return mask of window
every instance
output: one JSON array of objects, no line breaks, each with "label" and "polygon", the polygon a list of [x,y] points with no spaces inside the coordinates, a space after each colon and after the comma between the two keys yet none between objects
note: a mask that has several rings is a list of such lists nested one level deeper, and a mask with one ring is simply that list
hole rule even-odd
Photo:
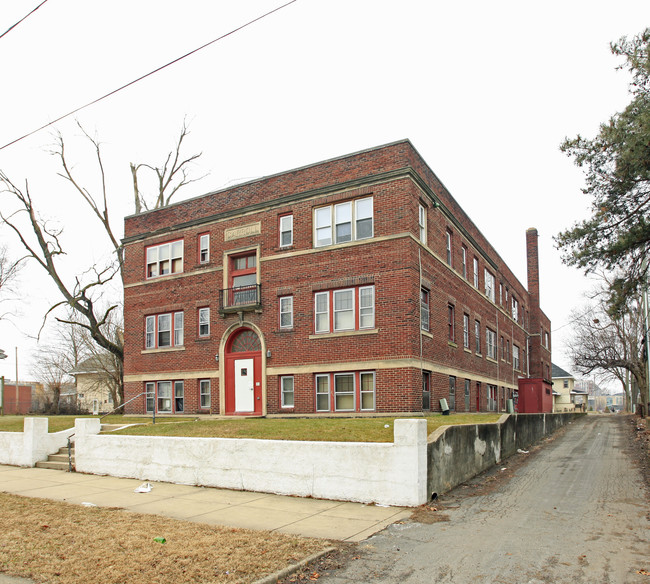
[{"label": "window", "polygon": [[470,381],[469,379],[465,379],[465,389],[464,393],[465,401],[465,412],[469,412],[470,410]]},{"label": "window", "polygon": [[470,347],[470,335],[469,324],[470,320],[468,314],[463,314],[463,347],[469,349]]},{"label": "window", "polygon": [[280,243],[280,247],[285,247],[293,245],[293,215],[284,215],[279,218]]},{"label": "window", "polygon": [[210,257],[209,250],[209,246],[210,238],[209,234],[202,234],[199,238],[199,260],[201,264],[208,263]]},{"label": "window", "polygon": [[499,304],[502,305],[503,305],[503,285],[501,282],[499,285]]},{"label": "window", "polygon": [[480,322],[477,320],[475,320],[475,350],[477,354],[481,354],[481,349],[480,328]]},{"label": "window", "polygon": [[151,278],[183,272],[183,240],[179,240],[172,242],[146,248],[146,277]]},{"label": "window", "polygon": [[172,412],[172,381],[165,381],[163,382],[158,382],[157,403],[158,412],[168,413]]},{"label": "window", "polygon": [[349,372],[345,373],[322,374],[316,375],[316,411],[371,411],[375,409],[375,372]]},{"label": "window", "polygon": [[513,344],[513,366],[515,370],[520,370],[520,350],[518,346]]},{"label": "window", "polygon": [[486,327],[486,345],[487,357],[496,360],[497,358],[496,332]]},{"label": "window", "polygon": [[287,296],[283,297],[280,297],[279,301],[280,317],[280,328],[288,329],[293,327],[293,296]]},{"label": "window", "polygon": [[506,359],[509,363],[510,353],[510,341],[508,340],[506,340]]},{"label": "window", "polygon": [[211,405],[211,384],[210,380],[200,380],[199,384],[200,386],[200,409],[210,409]]},{"label": "window", "polygon": [[420,301],[420,311],[421,329],[429,332],[429,291],[424,288],[421,288]]},{"label": "window", "polygon": [[355,408],[354,374],[334,374],[335,411],[353,411]]},{"label": "window", "polygon": [[461,248],[462,266],[462,274],[463,278],[467,279],[468,272],[467,269],[467,248],[464,244]]},{"label": "window", "polygon": [[550,345],[549,334],[548,332],[544,332],[544,344],[545,348],[550,349]]},{"label": "window", "polygon": [[500,339],[500,346],[501,360],[505,360],[506,359],[505,346],[505,341],[503,336],[501,336]]},{"label": "window", "polygon": [[430,371],[422,371],[422,409],[427,411],[431,409],[430,402]]},{"label": "window", "polygon": [[281,400],[281,407],[286,408],[294,408],[294,376],[280,376]]},{"label": "window", "polygon": [[450,303],[448,306],[448,340],[455,343],[455,309],[454,305]]},{"label": "window", "polygon": [[485,268],[484,273],[485,295],[493,302],[495,302],[495,289],[496,287],[495,276]]},{"label": "window", "polygon": [[174,384],[175,412],[184,412],[184,381],[175,381]]},{"label": "window", "polygon": [[314,299],[315,333],[323,333],[367,329],[374,328],[375,317],[374,286],[365,286],[361,287],[335,290],[315,293]]},{"label": "window", "polygon": [[198,323],[199,321],[198,329],[199,337],[206,337],[210,335],[210,308],[200,308],[198,312]]},{"label": "window", "polygon": [[473,259],[473,277],[474,287],[478,289],[479,287],[479,265],[478,260],[475,256]]},{"label": "window", "polygon": [[487,407],[488,411],[497,411],[497,386],[489,384],[487,386]]},{"label": "window", "polygon": [[257,257],[256,253],[251,253],[241,256],[234,256],[230,258],[230,265],[231,269],[230,278],[230,285],[232,289],[228,302],[228,306],[235,306],[253,304],[257,303]]},{"label": "window", "polygon": [[422,243],[426,243],[427,238],[426,237],[426,226],[427,228],[426,220],[427,216],[426,213],[426,209],[421,203],[419,206],[419,216],[418,220],[419,230],[419,239]]},{"label": "window", "polygon": [[145,408],[146,412],[153,412],[154,408],[155,400],[155,383],[150,382],[146,384],[145,388],[146,400],[146,404]]},{"label": "window", "polygon": [[448,404],[450,411],[455,411],[456,407],[455,405],[456,383],[456,377],[450,376],[449,379],[449,404]]},{"label": "window", "polygon": [[316,375],[316,411],[330,411],[330,375]]},{"label": "window", "polygon": [[512,298],[512,318],[516,321],[514,322],[518,322],[519,309],[519,305],[517,300],[513,295]]},{"label": "window", "polygon": [[176,346],[182,346],[184,342],[183,327],[183,312],[155,315],[147,316],[145,320],[145,349],[162,348]]},{"label": "window", "polygon": [[452,235],[451,231],[447,230],[446,231],[446,261],[449,266],[452,266]]},{"label": "window", "polygon": [[565,388],[565,389],[569,387],[569,383],[567,379],[564,379],[563,382],[563,388]]},{"label": "window", "polygon": [[314,214],[315,236],[315,247],[318,247],[365,239],[373,237],[373,198],[369,197],[352,201],[315,209]]}]

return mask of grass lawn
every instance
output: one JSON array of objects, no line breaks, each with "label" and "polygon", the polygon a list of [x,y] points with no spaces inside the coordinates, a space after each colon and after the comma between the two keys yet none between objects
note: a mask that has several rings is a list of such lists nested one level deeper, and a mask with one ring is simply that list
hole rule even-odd
[{"label": "grass lawn", "polygon": [[[59,502],[0,493],[2,516],[0,534],[0,574],[29,577],[36,581],[63,584],[85,584],[93,581],[111,584],[185,584],[193,583],[212,584],[253,582],[331,546],[327,541],[275,533],[206,525],[107,508],[90,508]],[[165,537],[166,543],[155,543],[154,537]]]},{"label": "grass lawn", "polygon": [[[377,442],[393,442],[394,417],[335,418],[314,417],[308,418],[241,418],[217,419],[173,418],[169,417],[157,418],[154,425],[150,418],[119,416],[114,415],[103,419],[102,423],[113,424],[138,424],[112,433],[130,435],[205,437],[246,438],[312,441]],[[428,434],[443,425],[493,423],[499,419],[500,414],[459,414],[445,415],[433,414],[423,417],[427,420]],[[54,432],[73,427],[75,416],[49,416],[49,432]],[[0,420],[0,431],[23,431],[23,416],[2,416]]]}]

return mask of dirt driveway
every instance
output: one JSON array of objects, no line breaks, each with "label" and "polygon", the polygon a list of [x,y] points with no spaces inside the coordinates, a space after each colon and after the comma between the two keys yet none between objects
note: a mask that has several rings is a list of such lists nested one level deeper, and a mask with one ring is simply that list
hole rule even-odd
[{"label": "dirt driveway", "polygon": [[[429,512],[429,524],[412,521],[394,525],[353,550],[341,568],[321,570],[317,579],[326,584],[344,584],[370,582],[397,584],[464,583],[541,584],[650,583],[649,506],[641,471],[634,463],[629,441],[628,416],[588,416],[573,423],[542,447],[518,458],[530,458],[522,465],[515,459],[472,484],[455,490],[436,503],[438,510]],[[489,488],[493,480],[499,488]],[[427,521],[426,511],[419,519]]]}]

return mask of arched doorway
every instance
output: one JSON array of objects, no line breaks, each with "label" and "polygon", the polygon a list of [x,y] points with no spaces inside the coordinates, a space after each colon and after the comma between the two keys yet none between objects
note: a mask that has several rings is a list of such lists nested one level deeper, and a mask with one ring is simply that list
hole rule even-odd
[{"label": "arched doorway", "polygon": [[262,355],[260,339],[254,331],[248,328],[240,328],[233,332],[226,344],[225,351],[225,414],[262,414]]}]

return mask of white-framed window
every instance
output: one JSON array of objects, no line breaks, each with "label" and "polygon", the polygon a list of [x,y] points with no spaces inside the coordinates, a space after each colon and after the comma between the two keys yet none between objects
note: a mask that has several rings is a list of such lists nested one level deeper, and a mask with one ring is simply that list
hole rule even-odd
[{"label": "white-framed window", "polygon": [[184,411],[184,381],[174,381],[174,389],[175,411],[176,413],[180,413]]},{"label": "white-framed window", "polygon": [[330,411],[330,375],[316,375],[316,411]]},{"label": "white-framed window", "polygon": [[464,313],[463,316],[463,344],[464,348],[469,349],[470,347],[470,318],[468,314]]},{"label": "white-framed window", "polygon": [[450,375],[449,380],[449,390],[448,399],[449,403],[448,404],[450,411],[455,411],[456,407],[456,401],[455,403],[456,393],[456,377]]},{"label": "white-framed window", "polygon": [[279,243],[280,247],[287,247],[293,245],[293,215],[289,214],[285,215],[279,217]]},{"label": "white-framed window", "polygon": [[179,273],[183,271],[183,240],[178,240],[172,242],[146,247],[146,278],[154,278],[166,275]]},{"label": "white-framed window", "polygon": [[172,413],[172,385],[173,385],[171,381],[162,381],[158,382],[157,393],[157,411],[163,413]]},{"label": "white-framed window", "polygon": [[316,386],[316,411],[374,411],[376,402],[376,385],[375,372],[369,371],[362,371],[358,372],[350,372],[319,374],[315,376]]},{"label": "white-framed window", "polygon": [[467,257],[467,247],[464,245],[462,245],[461,248],[462,271],[462,274],[463,278],[467,279],[468,274]]},{"label": "white-framed window", "polygon": [[281,376],[280,379],[281,401],[281,408],[294,408],[294,376]]},{"label": "white-framed window", "polygon": [[516,370],[520,370],[520,350],[518,346],[514,344],[513,345],[513,368]]},{"label": "white-framed window", "polygon": [[481,352],[481,343],[480,326],[480,322],[477,320],[475,320],[475,352],[478,354],[482,353]]},{"label": "white-framed window", "polygon": [[544,345],[546,349],[550,349],[550,339],[549,334],[548,332],[544,332]]},{"label": "white-framed window", "polygon": [[519,304],[517,300],[513,295],[511,298],[512,305],[511,303],[512,309],[512,317],[517,323],[519,320]]},{"label": "white-framed window", "polygon": [[183,312],[174,312],[147,316],[145,319],[145,348],[148,349],[182,346],[184,342],[184,336],[183,332],[184,324]]},{"label": "white-framed window", "polygon": [[448,340],[455,343],[455,306],[449,302],[448,307]]},{"label": "white-framed window", "polygon": [[430,319],[430,295],[428,290],[424,288],[421,288],[420,293],[420,320],[421,330],[428,331],[430,330],[430,325],[429,327]]},{"label": "white-framed window", "polygon": [[487,384],[487,407],[488,411],[497,411],[497,386],[489,384]]},{"label": "white-framed window", "polygon": [[210,238],[209,234],[201,234],[199,238],[199,260],[201,264],[209,263],[210,258]]},{"label": "white-framed window", "polygon": [[375,410],[375,372],[360,372],[360,377],[361,411],[368,411]]},{"label": "white-framed window", "polygon": [[316,333],[324,333],[344,331],[369,329],[374,328],[375,318],[375,309],[374,286],[362,286],[362,287],[322,291],[314,294],[314,324]]},{"label": "white-framed window", "polygon": [[210,409],[211,405],[211,380],[199,380],[200,394],[200,409]]},{"label": "white-framed window", "polygon": [[280,328],[288,329],[293,327],[293,296],[285,296],[279,298]]},{"label": "white-framed window", "polygon": [[499,285],[499,304],[502,305],[503,305],[503,285],[501,282]]},{"label": "white-framed window", "polygon": [[496,283],[495,276],[485,268],[484,273],[485,295],[493,302],[495,302],[495,295]]},{"label": "white-framed window", "polygon": [[500,348],[501,360],[505,361],[506,359],[505,346],[505,340],[503,336],[501,336],[500,339]]},{"label": "white-framed window", "polygon": [[452,266],[452,235],[451,231],[447,229],[446,232],[446,261],[449,266]]},{"label": "white-framed window", "polygon": [[427,238],[427,215],[426,208],[421,204],[419,204],[418,227],[419,225],[419,238],[420,242],[426,244]]},{"label": "white-framed window", "polygon": [[145,386],[145,394],[146,398],[145,403],[145,412],[153,412],[155,404],[155,382],[148,382]]},{"label": "white-framed window", "polygon": [[486,327],[486,347],[487,357],[496,360],[497,358],[496,332]]},{"label": "white-framed window", "polygon": [[361,199],[317,208],[314,211],[314,247],[325,246],[370,238],[374,236],[373,203],[373,197],[369,197]]},{"label": "white-framed window", "polygon": [[479,265],[478,258],[474,257],[473,260],[473,280],[474,286],[477,290],[479,287]]},{"label": "white-framed window", "polygon": [[206,337],[210,336],[210,307],[204,307],[198,309],[198,331],[199,337]]}]

